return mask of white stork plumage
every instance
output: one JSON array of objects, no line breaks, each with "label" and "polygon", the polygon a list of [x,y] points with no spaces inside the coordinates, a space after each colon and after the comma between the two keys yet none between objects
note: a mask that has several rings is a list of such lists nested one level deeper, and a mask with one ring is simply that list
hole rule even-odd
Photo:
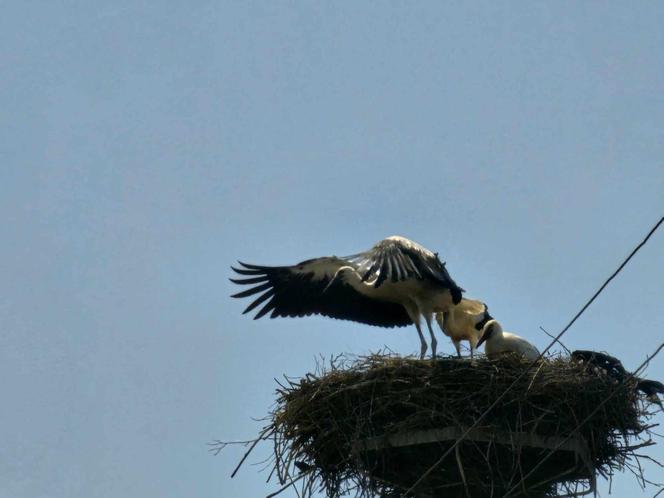
[{"label": "white stork plumage", "polygon": [[292,266],[259,266],[240,262],[241,268],[231,268],[237,273],[248,278],[230,280],[239,285],[256,285],[232,296],[239,299],[261,293],[242,313],[247,313],[265,303],[253,319],[257,319],[269,313],[271,318],[305,316],[316,314],[383,327],[399,327],[415,324],[421,343],[421,358],[426,354],[427,346],[420,324],[420,316],[424,316],[431,338],[432,353],[435,358],[437,344],[431,324],[433,313],[446,311],[461,301],[463,289],[456,284],[436,254],[416,243],[401,236],[392,236],[380,241],[367,251],[343,258],[334,256],[311,259]]},{"label": "white stork plumage", "polygon": [[455,347],[458,357],[461,357],[460,345],[463,340],[468,341],[470,346],[470,355],[473,359],[473,354],[480,339],[482,329],[486,322],[492,319],[486,304],[477,300],[463,298],[460,303],[452,307],[449,311],[442,313],[436,313],[435,317],[443,333],[450,337]]},{"label": "white stork plumage", "polygon": [[536,347],[518,335],[503,331],[502,326],[495,320],[489,320],[484,326],[482,330],[482,335],[477,345],[478,347],[486,341],[485,352],[488,358],[493,359],[505,353],[515,353],[520,355],[529,360],[533,361],[537,359],[540,353]]}]

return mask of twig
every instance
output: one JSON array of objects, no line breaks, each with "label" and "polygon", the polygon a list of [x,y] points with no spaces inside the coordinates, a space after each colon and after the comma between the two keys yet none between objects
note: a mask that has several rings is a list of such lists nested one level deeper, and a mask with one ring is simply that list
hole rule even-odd
[{"label": "twig", "polygon": [[639,454],[634,454],[634,456],[648,460],[655,464],[661,468],[664,468],[664,464],[663,464],[657,460],[647,455]]},{"label": "twig", "polygon": [[278,490],[266,496],[266,498],[272,498],[276,496],[281,493],[294,484],[309,474],[312,470],[309,470],[299,475],[288,483],[283,486]]},{"label": "twig", "polygon": [[[215,440],[206,444],[211,447],[208,450],[216,456],[227,446],[235,445],[239,445],[246,446],[255,442],[255,438],[250,440],[242,441],[227,441]],[[268,436],[262,439],[267,439],[270,437]]]},{"label": "twig", "polygon": [[544,366],[544,362],[540,362],[540,364],[537,370],[534,374],[526,390],[526,393],[529,392],[537,376],[543,367]]},{"label": "twig", "polygon": [[457,446],[455,453],[458,468],[460,476],[462,480],[465,492],[467,498],[471,498],[471,496],[469,492],[468,485],[466,479],[465,474],[461,460],[460,455],[459,447]]},{"label": "twig", "polygon": [[235,478],[234,477],[246,459],[253,450],[259,441],[266,439],[274,431],[273,427],[269,426],[263,430],[263,431],[256,440],[252,443],[250,447],[244,455],[234,470],[231,475],[231,478]]}]

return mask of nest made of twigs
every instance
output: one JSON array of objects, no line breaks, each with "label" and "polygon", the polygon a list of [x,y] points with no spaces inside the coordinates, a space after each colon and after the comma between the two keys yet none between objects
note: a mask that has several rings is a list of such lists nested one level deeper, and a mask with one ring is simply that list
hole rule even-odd
[{"label": "nest made of twigs", "polygon": [[[634,378],[617,381],[596,368],[564,358],[548,358],[534,365],[512,355],[496,360],[447,358],[425,361],[388,355],[374,355],[353,360],[341,357],[298,380],[290,379],[279,387],[275,410],[263,434],[274,441],[274,471],[283,485],[297,481],[300,495],[310,496],[320,488],[331,498],[349,494],[357,496],[502,496],[509,490],[513,496],[557,496],[562,488],[571,496],[593,491],[596,474],[606,477],[639,461],[634,449],[653,444],[647,422],[649,415],[634,388]],[[527,368],[526,373],[444,461],[438,460],[455,442]]]}]

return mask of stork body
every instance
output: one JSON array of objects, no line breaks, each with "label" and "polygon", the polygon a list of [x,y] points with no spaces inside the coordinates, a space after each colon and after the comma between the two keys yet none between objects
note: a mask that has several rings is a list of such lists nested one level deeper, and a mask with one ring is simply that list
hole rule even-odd
[{"label": "stork body", "polygon": [[420,318],[424,317],[430,333],[432,352],[435,357],[436,341],[431,324],[434,313],[446,311],[461,301],[463,291],[453,280],[436,254],[403,237],[393,236],[379,242],[369,250],[355,255],[341,258],[335,256],[310,259],[292,266],[271,267],[239,263],[244,268],[232,268],[235,272],[248,278],[230,280],[241,285],[258,284],[231,297],[240,298],[262,293],[244,310],[244,314],[265,303],[253,319],[259,318],[270,312],[270,317],[285,316],[295,317],[316,314],[383,327],[400,327],[415,324],[421,343],[421,358],[425,355],[428,346],[421,329]]},{"label": "stork body", "polygon": [[492,318],[485,303],[475,300],[463,298],[460,303],[452,307],[449,311],[442,313],[436,313],[436,319],[442,331],[451,338],[457,352],[458,357],[461,357],[460,345],[463,340],[468,341],[470,346],[470,355],[472,359],[475,350],[480,339],[482,328]]},{"label": "stork body", "polygon": [[625,369],[620,360],[605,353],[587,350],[576,350],[571,353],[571,359],[582,362],[595,368],[603,370],[607,375],[620,382],[624,381],[628,374]]},{"label": "stork body", "polygon": [[[598,371],[603,371],[608,376],[619,382],[623,382],[632,376],[625,369],[619,359],[604,353],[586,350],[576,350],[571,353],[571,359],[585,363]],[[636,390],[642,392],[650,402],[658,404],[663,410],[664,408],[658,395],[664,395],[664,384],[658,381],[636,377]]]},{"label": "stork body", "polygon": [[505,353],[515,353],[520,355],[529,360],[533,361],[537,359],[540,353],[536,347],[518,335],[503,331],[502,326],[495,320],[490,320],[483,326],[482,335],[477,346],[479,346],[486,341],[485,352],[488,358],[492,359],[496,358]]}]

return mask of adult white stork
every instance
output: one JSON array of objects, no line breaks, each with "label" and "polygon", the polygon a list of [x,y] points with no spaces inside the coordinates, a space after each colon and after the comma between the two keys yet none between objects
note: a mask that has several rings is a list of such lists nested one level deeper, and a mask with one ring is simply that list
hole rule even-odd
[{"label": "adult white stork", "polygon": [[435,317],[443,333],[450,337],[455,347],[458,357],[461,357],[460,345],[462,340],[468,341],[470,345],[470,356],[472,357],[480,338],[482,329],[487,322],[492,319],[486,304],[477,300],[463,298],[460,303],[452,307],[449,311],[442,313],[436,313]]},{"label": "adult white stork", "polygon": [[477,345],[478,348],[482,343],[486,342],[485,351],[487,357],[493,359],[505,353],[515,353],[520,355],[529,360],[534,361],[539,357],[539,352],[536,347],[518,335],[503,331],[502,326],[495,320],[489,320],[484,326],[482,330],[482,335]]},{"label": "adult white stork", "polygon": [[437,344],[431,324],[433,313],[446,311],[461,301],[463,289],[456,284],[437,255],[411,240],[398,236],[392,236],[380,241],[369,250],[355,255],[340,258],[335,256],[310,259],[292,266],[271,267],[240,263],[243,268],[232,268],[235,272],[248,278],[230,280],[239,285],[257,284],[231,297],[242,298],[261,293],[242,313],[247,313],[266,302],[253,319],[257,319],[271,312],[270,318],[305,316],[316,314],[383,327],[400,327],[415,324],[421,343],[421,359],[426,354],[427,346],[420,324],[420,316],[424,316],[431,338],[432,354],[435,358]]}]

